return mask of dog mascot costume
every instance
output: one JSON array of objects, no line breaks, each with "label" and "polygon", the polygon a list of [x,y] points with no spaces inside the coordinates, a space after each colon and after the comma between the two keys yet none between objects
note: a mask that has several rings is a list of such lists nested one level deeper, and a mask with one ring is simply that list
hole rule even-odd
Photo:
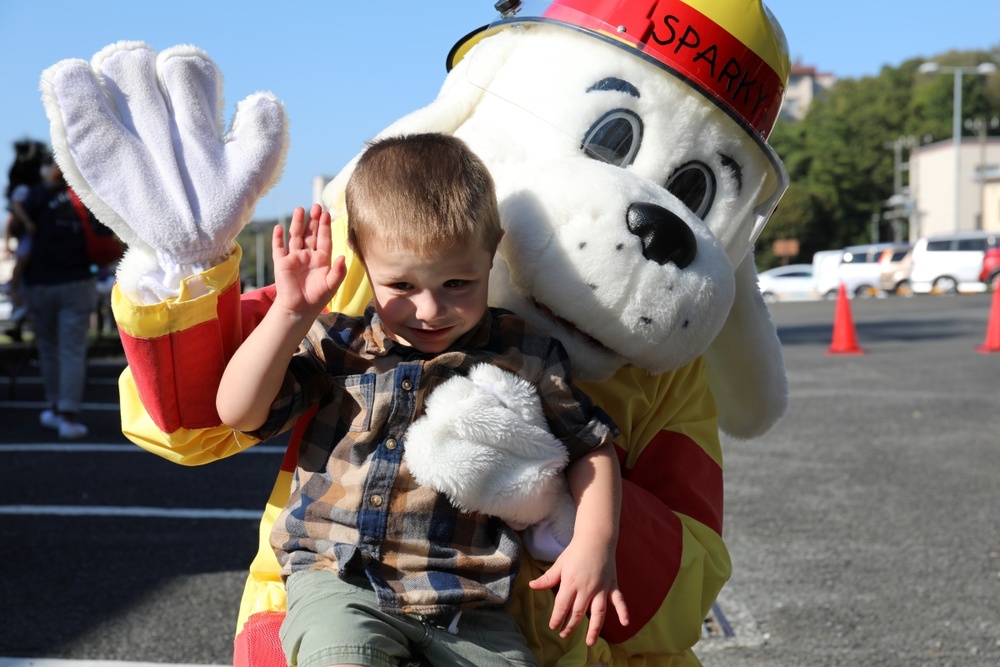
[{"label": "dog mascot costume", "polygon": [[[750,248],[788,184],[784,168],[765,140],[778,115],[789,70],[785,36],[761,0],[555,0],[534,8],[511,0],[497,3],[498,21],[464,38],[449,54],[450,71],[435,102],[396,121],[382,135],[435,131],[460,136],[484,160],[495,178],[505,233],[491,277],[491,304],[511,309],[564,342],[579,384],[622,428],[616,445],[625,478],[617,564],[632,620],[625,628],[610,614],[596,647],[585,647],[583,625],[565,641],[547,628],[553,594],[530,591],[525,584],[545,566],[526,556],[511,607],[542,665],[698,665],[693,652],[705,617],[732,568],[722,537],[723,483],[719,428],[740,440],[763,434],[785,411],[787,389],[780,344],[758,289]],[[131,247],[118,273],[113,305],[130,364],[120,380],[123,430],[137,445],[180,464],[200,465],[238,453],[256,443],[220,424],[214,409],[217,382],[230,355],[270,305],[274,287],[240,295],[238,232],[251,219],[255,202],[279,177],[288,143],[284,107],[266,92],[240,102],[229,133],[222,133],[221,73],[202,51],[182,45],[157,54],[141,43],[120,42],[85,60],[61,61],[42,74],[42,89],[58,161],[81,199]],[[285,597],[268,539],[271,524],[286,501],[295,458],[297,426],[261,523],[261,549],[252,564],[238,621],[237,665],[284,665],[277,637]],[[330,308],[357,314],[370,298],[363,271],[349,255],[349,275]],[[343,244],[343,189],[353,162],[323,192]]]}]

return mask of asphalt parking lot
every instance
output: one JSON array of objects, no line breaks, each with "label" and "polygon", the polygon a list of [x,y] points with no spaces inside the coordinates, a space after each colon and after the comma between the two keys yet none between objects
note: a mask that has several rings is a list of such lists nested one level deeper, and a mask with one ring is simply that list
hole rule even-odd
[{"label": "asphalt parking lot", "polygon": [[[860,355],[828,355],[835,302],[778,303],[771,306],[786,357],[791,389],[789,413],[772,432],[754,442],[725,441],[727,483],[726,534],[734,564],[734,576],[720,598],[717,620],[725,627],[697,647],[706,667],[866,665],[1000,666],[1000,354],[978,354],[991,315],[989,294],[851,301]],[[94,361],[87,399],[88,439],[65,445],[35,426],[41,398],[36,369],[27,366],[14,385],[0,377],[0,560],[6,567],[0,582],[0,656],[209,664],[228,664],[239,593],[256,545],[257,519],[280,461],[280,446],[197,469],[175,467],[128,444],[118,431],[115,380],[121,361],[113,358]]]},{"label": "asphalt parking lot", "polygon": [[875,665],[1000,666],[1000,354],[978,354],[973,349],[984,342],[991,305],[990,294],[851,301],[860,356],[826,355],[831,342],[833,302],[775,304],[770,306],[782,340],[790,379],[790,405],[786,418],[764,438],[750,442],[725,441],[727,481],[726,535],[734,563],[734,574],[719,603],[736,636],[707,642],[700,652],[706,667]]}]

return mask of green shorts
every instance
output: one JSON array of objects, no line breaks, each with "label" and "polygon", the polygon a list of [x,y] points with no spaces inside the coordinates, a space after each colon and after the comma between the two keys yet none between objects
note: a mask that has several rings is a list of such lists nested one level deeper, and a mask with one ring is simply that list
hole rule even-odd
[{"label": "green shorts", "polygon": [[288,611],[280,632],[281,641],[290,667],[321,667],[338,664],[356,664],[374,667],[397,667],[408,664],[465,665],[473,667],[537,666],[520,630],[505,607],[485,606],[462,612],[457,624],[457,634],[452,634],[447,628],[416,616],[388,614],[379,610],[375,594],[364,574],[342,576],[324,569],[295,572],[286,582]]}]

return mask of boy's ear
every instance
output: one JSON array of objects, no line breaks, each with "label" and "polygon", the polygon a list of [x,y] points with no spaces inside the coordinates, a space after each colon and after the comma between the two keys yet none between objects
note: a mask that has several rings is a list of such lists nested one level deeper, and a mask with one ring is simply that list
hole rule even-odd
[{"label": "boy's ear", "polygon": [[497,243],[497,248],[494,249],[493,254],[491,258],[491,268],[493,267],[495,259],[497,253],[499,248],[499,244],[506,232],[507,231],[501,227],[499,237]]}]

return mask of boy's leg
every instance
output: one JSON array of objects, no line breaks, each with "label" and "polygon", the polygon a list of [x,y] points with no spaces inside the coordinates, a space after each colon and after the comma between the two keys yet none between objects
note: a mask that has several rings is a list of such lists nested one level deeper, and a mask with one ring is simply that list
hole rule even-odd
[{"label": "boy's leg", "polygon": [[444,627],[429,626],[429,637],[417,647],[431,665],[466,665],[478,667],[519,667],[536,666],[537,662],[527,646],[527,642],[507,609],[502,607],[491,606],[476,608],[462,613],[452,630],[458,629],[454,634]]},{"label": "boy's leg", "polygon": [[296,572],[286,581],[288,610],[280,631],[280,638],[290,667],[326,667],[330,665],[363,665],[371,667],[397,667],[411,659],[409,648],[411,640],[400,628],[399,622],[408,619],[390,616],[379,611],[376,597],[363,575],[344,578],[333,572],[322,569]]},{"label": "boy's leg", "polygon": [[288,611],[280,632],[281,639],[290,667],[322,667],[353,664],[377,667],[397,667],[401,665],[462,665],[470,667],[533,667],[537,665],[522,634],[507,609],[499,607],[485,607],[463,612],[457,623],[458,634],[452,634],[446,627],[424,622],[415,617],[388,614],[379,610],[376,597],[364,575],[354,574],[345,578],[326,570],[296,572],[287,581]]}]

